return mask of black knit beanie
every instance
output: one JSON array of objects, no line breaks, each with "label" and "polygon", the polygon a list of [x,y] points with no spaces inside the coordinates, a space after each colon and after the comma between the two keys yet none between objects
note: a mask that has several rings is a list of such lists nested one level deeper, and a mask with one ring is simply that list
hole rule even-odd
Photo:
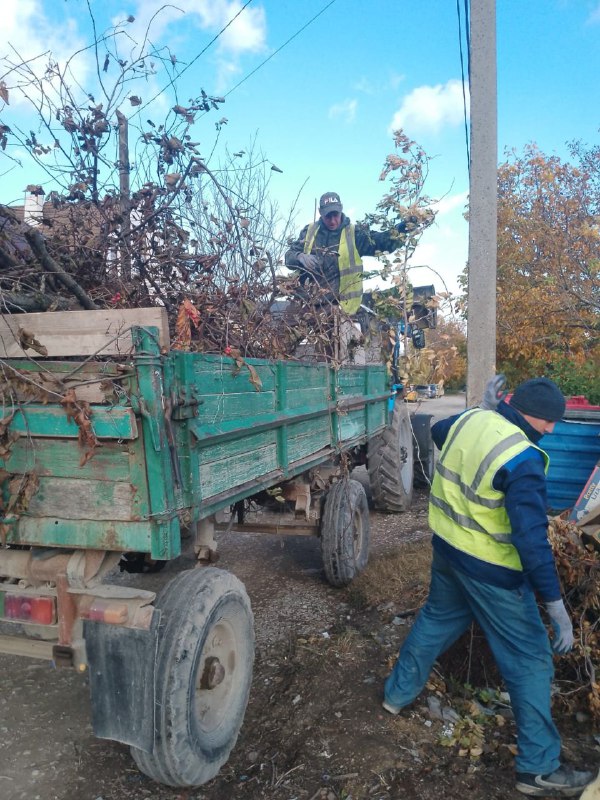
[{"label": "black knit beanie", "polygon": [[525,381],[517,386],[510,400],[510,405],[522,413],[540,419],[551,421],[559,421],[563,417],[566,405],[564,396],[556,384],[548,378],[542,377]]}]

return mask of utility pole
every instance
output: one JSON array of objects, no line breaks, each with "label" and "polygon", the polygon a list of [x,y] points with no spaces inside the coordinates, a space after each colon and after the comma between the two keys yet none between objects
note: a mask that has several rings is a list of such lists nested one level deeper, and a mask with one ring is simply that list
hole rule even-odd
[{"label": "utility pole", "polygon": [[496,20],[495,0],[471,0],[470,37],[470,96],[471,100],[470,153],[469,247],[468,258],[467,377],[467,407],[480,403],[485,385],[496,369],[496,300],[497,246],[497,117]]},{"label": "utility pole", "polygon": [[131,221],[130,198],[130,170],[128,140],[128,119],[121,111],[117,110],[116,114],[118,122],[119,138],[119,158],[120,200],[122,221],[121,226],[121,243],[120,250],[122,267],[121,272],[123,279],[127,280],[131,279],[131,253],[130,244]]}]

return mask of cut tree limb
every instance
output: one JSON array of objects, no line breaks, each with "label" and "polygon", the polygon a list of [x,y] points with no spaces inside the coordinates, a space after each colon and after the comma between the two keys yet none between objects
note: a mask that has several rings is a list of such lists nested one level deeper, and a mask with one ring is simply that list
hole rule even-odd
[{"label": "cut tree limb", "polygon": [[18,311],[27,313],[32,312],[49,311],[48,310],[64,311],[69,309],[70,303],[68,299],[60,296],[47,294],[40,291],[33,291],[28,293],[0,292],[0,304],[3,309],[11,311]]},{"label": "cut tree limb", "polygon": [[32,250],[39,260],[44,270],[53,275],[67,288],[72,292],[84,308],[88,310],[98,310],[99,308],[89,297],[87,294],[72,276],[68,274],[60,264],[48,253],[44,239],[38,231],[31,229],[25,229],[23,233]]}]

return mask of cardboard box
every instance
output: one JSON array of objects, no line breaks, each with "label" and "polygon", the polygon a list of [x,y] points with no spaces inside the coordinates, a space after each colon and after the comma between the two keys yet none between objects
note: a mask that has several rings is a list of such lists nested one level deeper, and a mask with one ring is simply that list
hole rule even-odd
[{"label": "cardboard box", "polygon": [[579,524],[583,518],[591,514],[596,508],[600,507],[600,462],[597,463],[571,511],[569,518]]}]

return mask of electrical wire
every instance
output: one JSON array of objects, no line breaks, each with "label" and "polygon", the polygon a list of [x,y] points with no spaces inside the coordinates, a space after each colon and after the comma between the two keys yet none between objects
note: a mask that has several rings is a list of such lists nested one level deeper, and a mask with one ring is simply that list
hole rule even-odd
[{"label": "electrical wire", "polygon": [[[338,0],[331,0],[327,4],[272,53],[243,78],[226,93],[224,95],[225,98],[230,95],[258,71],[289,44],[326,11],[330,7]],[[204,54],[235,20],[253,0],[248,0],[237,13],[202,50],[184,69],[171,79],[167,85],[141,107],[138,109],[138,113],[144,109],[165,91],[170,86],[174,85],[175,81],[186,71]]]},{"label": "electrical wire", "polygon": [[331,6],[338,0],[330,0],[322,9],[309,20],[289,38],[269,56],[247,75],[228,91],[223,97],[227,97],[244,83],[290,43],[319,17]]},{"label": "electrical wire", "polygon": [[243,6],[239,10],[200,52],[179,72],[174,77],[170,79],[169,83],[165,86],[139,109],[138,114],[142,111],[171,86],[208,50],[231,25],[250,4],[254,0],[247,0]]},{"label": "electrical wire", "polygon": [[[460,0],[456,0],[456,7],[458,23],[458,31],[461,71],[464,121],[465,139],[467,159],[467,169],[470,176],[470,157],[469,134],[469,129],[466,98],[466,87],[464,61]],[[470,85],[470,52],[468,0],[464,0],[465,20],[465,35],[467,50],[467,64],[469,83]]]}]

